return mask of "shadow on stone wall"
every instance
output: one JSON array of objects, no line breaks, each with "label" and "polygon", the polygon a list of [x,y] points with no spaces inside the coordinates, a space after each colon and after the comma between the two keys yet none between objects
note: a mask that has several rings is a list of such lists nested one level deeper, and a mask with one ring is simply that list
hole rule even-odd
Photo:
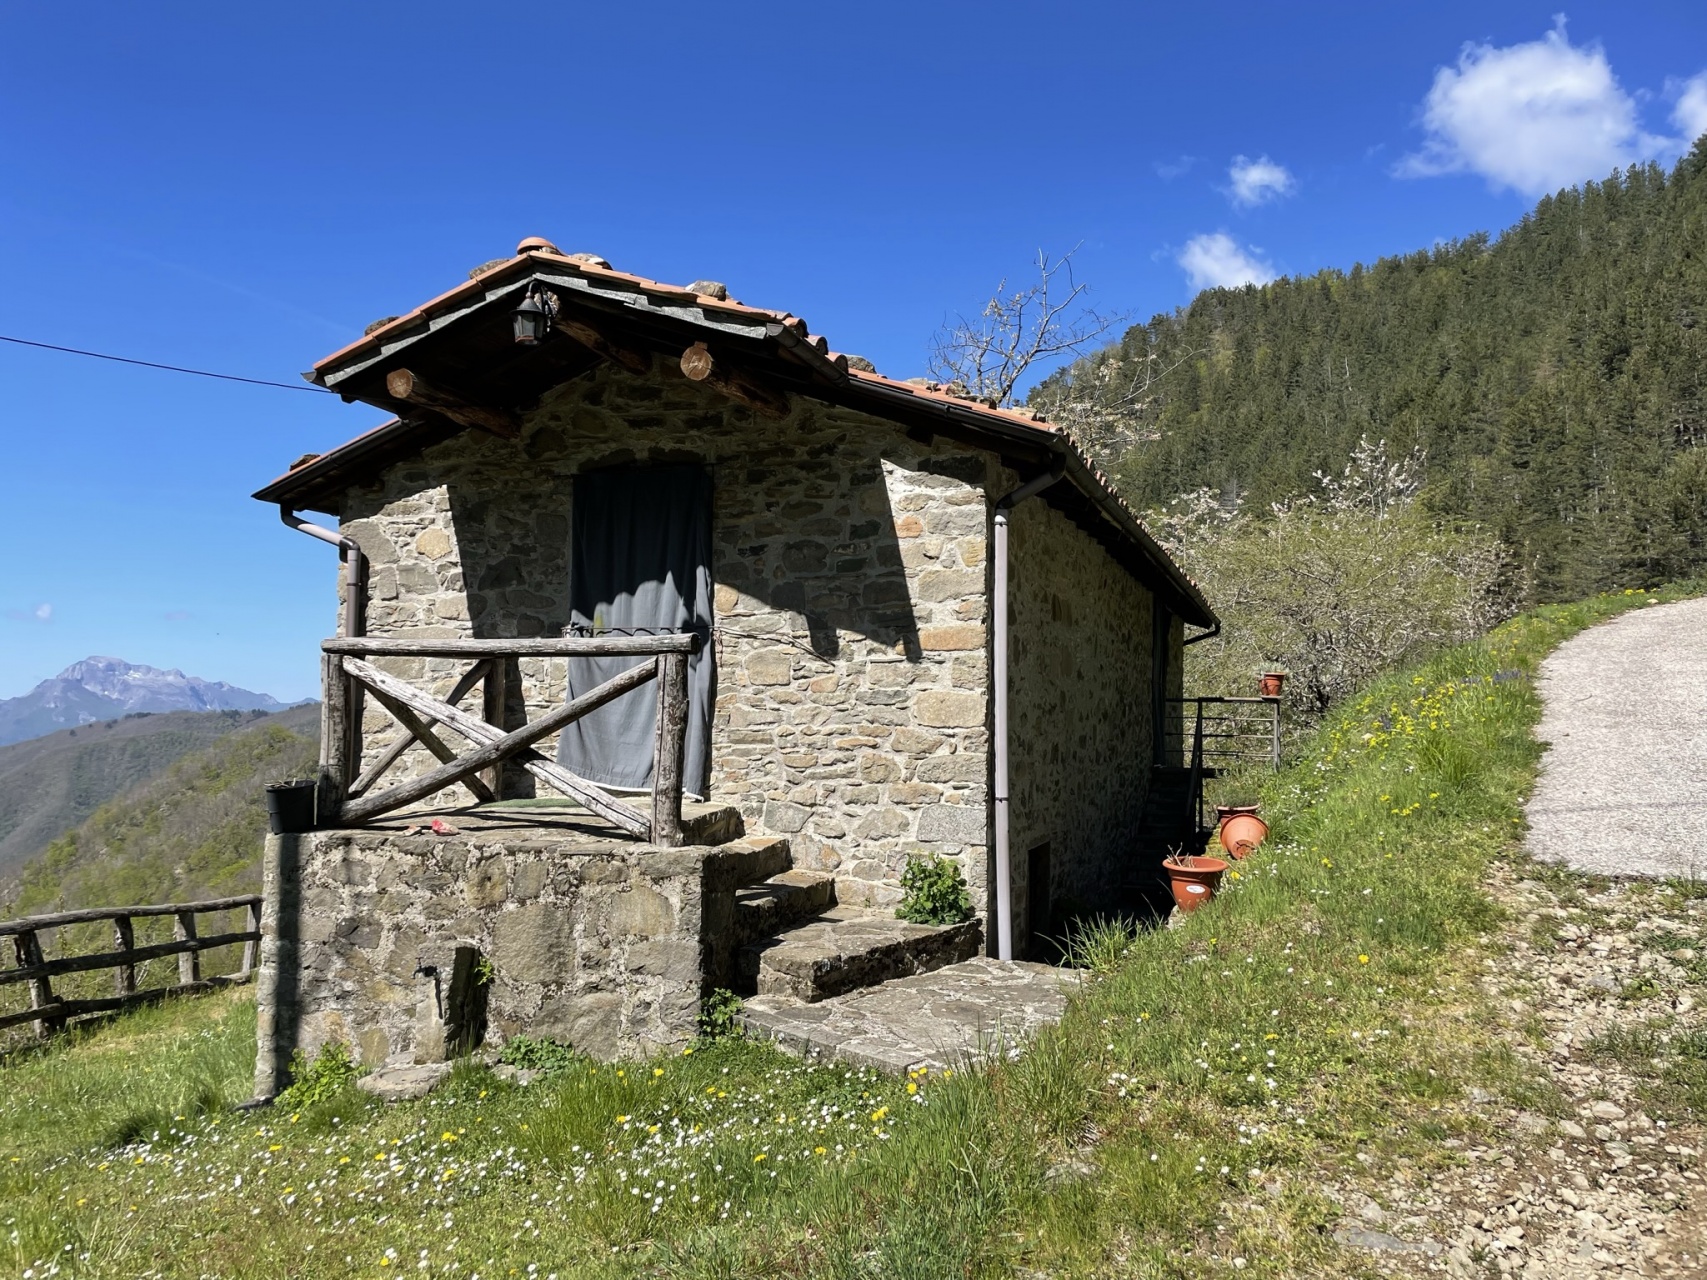
[{"label": "shadow on stone wall", "polygon": [[[716,580],[776,610],[796,614],[803,620],[812,653],[829,661],[841,654],[841,632],[857,635],[885,649],[899,648],[911,662],[923,655],[891,499],[880,459],[874,455],[850,462],[843,456],[794,458],[778,464],[726,465],[718,475],[719,512],[715,522]],[[749,505],[751,492],[764,495],[765,508],[745,520],[724,518],[725,509]],[[731,492],[737,484],[750,487],[746,495]]]},{"label": "shadow on stone wall", "polygon": [[[819,449],[788,458],[772,453],[714,459],[714,583],[733,587],[775,609],[802,617],[812,650],[824,659],[837,657],[843,630],[919,660],[920,642],[893,510],[880,461],[875,455],[854,461]],[[485,638],[560,635],[569,622],[569,520],[573,472],[544,468],[533,474],[520,473],[501,493],[464,475],[446,477],[472,635]],[[582,472],[619,465],[657,465],[684,460],[680,450],[656,450],[643,459],[620,455],[583,463]],[[955,479],[983,480],[981,458],[927,461],[924,470]]]}]

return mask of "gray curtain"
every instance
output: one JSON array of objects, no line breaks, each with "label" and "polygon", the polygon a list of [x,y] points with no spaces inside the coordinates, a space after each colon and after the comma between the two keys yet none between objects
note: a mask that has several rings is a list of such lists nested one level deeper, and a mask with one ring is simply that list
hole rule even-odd
[{"label": "gray curtain", "polygon": [[[684,465],[605,470],[577,475],[574,479],[570,589],[572,635],[699,633],[705,643],[690,660],[688,670],[689,710],[683,769],[684,791],[703,797],[707,791],[710,718],[713,698],[711,543],[712,478],[703,466]],[[655,685],[647,684],[566,727],[561,737],[557,760],[579,776],[611,787],[640,790],[651,786],[656,716]],[[568,697],[579,695],[639,663],[635,658],[571,658],[568,663]]]}]

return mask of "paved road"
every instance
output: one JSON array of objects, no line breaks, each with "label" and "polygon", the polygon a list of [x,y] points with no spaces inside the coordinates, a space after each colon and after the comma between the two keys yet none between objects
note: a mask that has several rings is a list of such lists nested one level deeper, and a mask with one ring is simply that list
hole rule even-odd
[{"label": "paved road", "polygon": [[1531,854],[1595,874],[1707,878],[1707,598],[1642,608],[1592,628],[1564,643],[1542,664],[1539,685],[1545,711],[1536,735],[1548,746],[1536,790],[1528,806]]}]

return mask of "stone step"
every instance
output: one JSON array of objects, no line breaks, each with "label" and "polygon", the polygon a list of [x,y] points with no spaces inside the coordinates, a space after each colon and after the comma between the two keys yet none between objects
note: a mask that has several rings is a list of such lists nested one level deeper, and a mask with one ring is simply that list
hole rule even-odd
[{"label": "stone step", "polygon": [[798,869],[792,869],[774,874],[767,879],[737,890],[735,908],[735,926],[738,943],[745,944],[764,937],[774,935],[803,919],[818,915],[836,905],[836,878],[831,874]]},{"label": "stone step", "polygon": [[785,996],[763,995],[746,1000],[739,1019],[750,1034],[775,1041],[782,1048],[811,1060],[838,1060],[899,1075],[925,1068],[940,1072],[1013,1057],[1040,1028],[1058,1020],[1082,976],[1075,971],[1026,962],[1004,962],[981,956],[807,1005]]},{"label": "stone step", "polygon": [[890,914],[838,907],[797,925],[746,944],[736,955],[737,994],[786,996],[809,1003],[897,978],[927,972],[976,956],[982,945],[982,927],[977,920],[946,926],[919,925],[896,919]]},{"label": "stone step", "polygon": [[792,869],[792,857],[790,843],[787,837],[765,836],[743,836],[722,844],[720,854],[733,860],[734,868],[733,882],[738,890],[767,880]]},{"label": "stone step", "polygon": [[733,806],[685,800],[682,807],[682,824],[684,843],[688,845],[703,846],[723,845],[741,838],[745,829],[740,811]]}]

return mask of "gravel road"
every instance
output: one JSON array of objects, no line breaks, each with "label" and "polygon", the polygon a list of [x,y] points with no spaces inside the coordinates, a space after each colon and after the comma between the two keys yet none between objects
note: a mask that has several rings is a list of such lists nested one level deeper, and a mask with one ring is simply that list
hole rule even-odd
[{"label": "gravel road", "polygon": [[1541,666],[1539,688],[1545,711],[1536,735],[1548,745],[1537,786],[1528,807],[1530,852],[1536,857],[1595,874],[1707,878],[1707,598],[1646,607],[1587,630],[1560,646]]}]

